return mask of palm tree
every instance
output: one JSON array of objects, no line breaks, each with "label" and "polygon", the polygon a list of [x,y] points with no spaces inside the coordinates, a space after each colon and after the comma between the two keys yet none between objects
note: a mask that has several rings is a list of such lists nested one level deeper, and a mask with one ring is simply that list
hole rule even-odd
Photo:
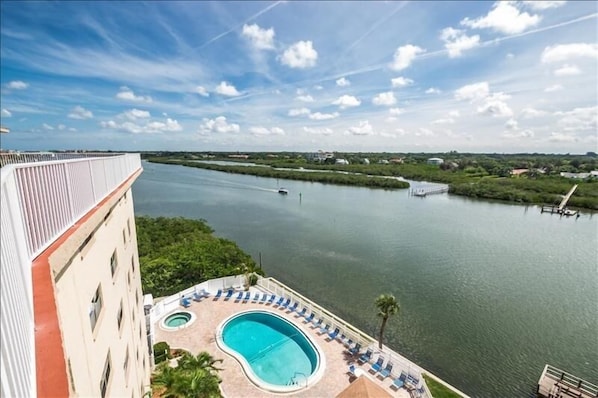
[{"label": "palm tree", "polygon": [[221,380],[217,374],[220,369],[215,366],[216,363],[223,361],[214,359],[208,352],[202,352],[196,356],[185,352],[178,360],[178,364],[176,368],[172,368],[168,362],[163,363],[158,366],[157,373],[152,380],[152,386],[161,387],[160,396],[167,398],[212,398],[221,397],[221,393],[219,387]]},{"label": "palm tree", "polygon": [[390,316],[399,313],[400,307],[394,295],[388,294],[382,294],[375,300],[375,304],[379,311],[378,314],[382,319],[382,323],[380,328],[379,337],[379,349],[382,349],[383,345],[383,335],[386,324]]}]

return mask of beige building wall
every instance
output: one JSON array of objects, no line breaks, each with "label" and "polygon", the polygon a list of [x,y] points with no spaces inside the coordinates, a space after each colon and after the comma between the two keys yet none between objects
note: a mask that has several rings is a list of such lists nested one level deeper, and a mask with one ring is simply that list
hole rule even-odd
[{"label": "beige building wall", "polygon": [[[56,301],[71,396],[94,397],[141,397],[150,387],[150,367],[146,335],[132,195],[130,188],[131,182],[117,190],[86,219],[77,228],[50,258],[50,266],[54,277]],[[101,305],[93,305],[91,301],[100,289]],[[90,313],[98,314],[93,328]],[[116,260],[115,268],[111,267],[113,255]],[[107,372],[107,362],[110,368],[107,380],[104,376]],[[119,316],[122,312],[119,328]]]}]

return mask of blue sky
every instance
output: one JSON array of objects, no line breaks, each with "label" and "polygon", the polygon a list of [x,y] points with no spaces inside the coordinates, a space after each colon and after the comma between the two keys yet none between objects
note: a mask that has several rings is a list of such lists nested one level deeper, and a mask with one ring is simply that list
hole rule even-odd
[{"label": "blue sky", "polygon": [[124,150],[255,151],[314,151],[318,149],[344,151],[433,152],[437,151],[582,153],[598,150],[598,3],[593,1],[415,2],[150,2],[1,2],[1,120],[12,132],[0,136],[2,149],[27,150],[72,149]]}]

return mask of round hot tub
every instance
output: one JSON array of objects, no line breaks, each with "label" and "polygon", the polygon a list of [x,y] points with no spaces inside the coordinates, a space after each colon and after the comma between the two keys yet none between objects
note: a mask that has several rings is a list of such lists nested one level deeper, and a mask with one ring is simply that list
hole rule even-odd
[{"label": "round hot tub", "polygon": [[166,330],[177,330],[188,326],[195,320],[195,316],[192,312],[186,311],[177,311],[170,314],[163,319],[161,323],[161,327]]}]

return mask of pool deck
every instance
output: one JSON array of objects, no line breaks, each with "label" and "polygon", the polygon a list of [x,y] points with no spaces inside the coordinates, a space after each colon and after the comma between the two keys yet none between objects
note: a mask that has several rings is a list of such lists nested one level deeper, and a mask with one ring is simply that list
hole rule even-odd
[{"label": "pool deck", "polygon": [[[190,326],[174,331],[167,331],[160,328],[158,320],[155,326],[155,342],[166,341],[171,347],[184,349],[195,355],[202,351],[208,351],[214,358],[224,360],[216,365],[222,369],[219,374],[222,379],[221,389],[225,397],[278,397],[282,395],[298,397],[335,397],[351,384],[356,378],[348,374],[349,363],[354,363],[357,368],[361,368],[364,374],[394,397],[410,398],[410,393],[404,388],[397,390],[391,389],[392,379],[388,378],[381,380],[372,374],[368,372],[370,364],[359,366],[355,358],[346,353],[346,348],[340,340],[327,341],[327,334],[319,335],[319,328],[313,329],[308,325],[304,324],[302,317],[271,304],[263,304],[248,302],[235,302],[234,296],[226,302],[223,297],[216,300],[211,297],[204,299],[200,302],[192,301],[191,306],[183,310],[193,312],[197,318]],[[322,378],[314,384],[293,393],[283,394],[270,393],[255,386],[245,374],[238,361],[218,347],[215,334],[218,327],[223,320],[239,312],[251,309],[259,309],[272,311],[284,317],[310,336],[325,356],[325,369]]]}]

